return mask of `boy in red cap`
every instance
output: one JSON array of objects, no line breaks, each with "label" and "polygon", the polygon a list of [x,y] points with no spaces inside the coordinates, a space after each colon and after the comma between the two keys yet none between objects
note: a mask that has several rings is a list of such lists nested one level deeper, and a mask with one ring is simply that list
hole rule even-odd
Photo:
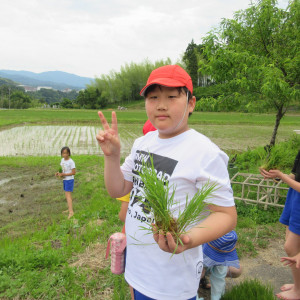
[{"label": "boy in red cap", "polygon": [[[228,156],[206,137],[192,129],[188,125],[188,117],[194,110],[196,98],[192,95],[193,87],[191,78],[179,65],[169,65],[155,69],[150,75],[146,85],[140,92],[145,98],[145,105],[148,118],[152,124],[157,130],[146,134],[135,141],[130,154],[120,167],[120,143],[118,132],[116,113],[112,111],[112,123],[111,128],[102,113],[98,113],[104,129],[99,132],[96,137],[104,154],[105,162],[104,178],[107,190],[112,197],[119,197],[130,192],[130,200],[126,218],[127,254],[126,260],[125,279],[134,289],[135,299],[183,300],[190,299],[196,299],[197,290],[203,266],[202,244],[215,240],[235,228],[237,216],[227,168]],[[173,214],[175,218],[186,204],[186,198],[191,199],[198,190],[209,181],[218,185],[218,189],[213,192],[209,200],[208,208],[211,212],[204,221],[191,227],[181,238],[183,245],[177,246],[171,234],[162,232],[151,235],[145,234],[141,227],[150,227],[154,220],[151,212],[145,208],[140,198],[143,194],[143,183],[138,175],[144,162],[150,161],[150,154],[158,176],[163,174],[169,182],[169,186],[176,186]],[[138,240],[142,244],[136,246]],[[170,253],[176,253],[172,258]]]}]

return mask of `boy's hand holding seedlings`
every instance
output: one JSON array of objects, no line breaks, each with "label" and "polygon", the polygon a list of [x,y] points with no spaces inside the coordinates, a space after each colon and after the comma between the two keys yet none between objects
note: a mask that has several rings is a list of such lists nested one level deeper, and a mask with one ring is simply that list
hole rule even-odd
[{"label": "boy's hand holding seedlings", "polygon": [[183,234],[179,237],[181,240],[182,244],[180,243],[177,244],[174,239],[170,232],[167,232],[165,235],[162,231],[158,231],[157,227],[153,224],[152,223],[153,229],[153,235],[154,239],[160,248],[162,250],[166,252],[177,254],[181,253],[186,250],[190,248],[190,238],[188,234]]},{"label": "boy's hand holding seedlings", "polygon": [[185,233],[180,235],[180,238],[182,242],[177,244],[170,232],[167,232],[165,235],[162,231],[158,231],[154,223],[153,226],[153,235],[155,240],[163,251],[176,254],[182,253],[184,251],[198,246],[216,239],[230,231],[233,228],[235,228],[237,220],[236,209],[235,207],[223,207],[212,205],[208,205],[208,209],[210,210],[210,214],[201,224],[197,225],[189,230]]}]

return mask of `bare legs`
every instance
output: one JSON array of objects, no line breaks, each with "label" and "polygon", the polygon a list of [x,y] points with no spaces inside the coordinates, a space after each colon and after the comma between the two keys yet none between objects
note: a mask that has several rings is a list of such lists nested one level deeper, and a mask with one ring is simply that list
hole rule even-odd
[{"label": "bare legs", "polygon": [[[295,265],[290,266],[292,272],[294,283],[293,285],[289,285],[287,284],[281,287],[282,292],[276,295],[277,297],[281,299],[289,300],[291,299],[296,300],[300,299],[300,269],[297,269]],[[286,231],[286,241],[284,247],[287,254],[290,257],[294,256],[299,253],[300,249],[300,235],[296,234],[292,232],[287,228]]]},{"label": "bare legs", "polygon": [[68,210],[69,214],[68,219],[70,219],[74,214],[72,203],[72,192],[69,192],[65,191],[65,195],[67,202],[68,206]]}]

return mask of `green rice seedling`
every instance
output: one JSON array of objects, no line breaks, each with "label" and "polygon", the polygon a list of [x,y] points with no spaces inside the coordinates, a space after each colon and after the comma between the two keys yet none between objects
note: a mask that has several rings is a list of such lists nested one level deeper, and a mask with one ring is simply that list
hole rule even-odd
[{"label": "green rice seedling", "polygon": [[274,148],[270,148],[272,149],[266,150],[267,154],[265,158],[263,163],[260,168],[268,171],[272,169],[278,169],[279,163],[280,165],[281,156],[279,151],[275,151],[277,150]]},{"label": "green rice seedling", "polygon": [[203,213],[207,210],[205,202],[217,188],[217,184],[212,184],[208,181],[190,200],[187,194],[186,203],[184,209],[178,213],[178,217],[176,218],[172,215],[178,203],[175,199],[176,189],[173,185],[170,186],[168,181],[164,180],[165,176],[164,175],[158,178],[153,163],[153,159],[150,154],[150,163],[143,162],[142,170],[139,174],[144,184],[144,196],[147,200],[144,204],[146,210],[152,210],[157,231],[163,231],[165,235],[168,231],[171,233],[177,245],[182,243],[180,236],[185,233],[191,225],[195,225],[206,217]]},{"label": "green rice seedling", "polygon": [[221,300],[241,300],[239,299],[256,300],[258,299],[263,300],[275,300],[274,292],[271,286],[262,284],[259,280],[255,279],[251,280],[246,280],[237,285],[236,285],[229,291],[224,294],[221,298]]}]

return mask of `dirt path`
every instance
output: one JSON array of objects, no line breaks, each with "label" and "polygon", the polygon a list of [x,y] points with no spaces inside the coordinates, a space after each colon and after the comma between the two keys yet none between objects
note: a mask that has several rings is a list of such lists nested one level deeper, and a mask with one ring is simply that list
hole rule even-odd
[{"label": "dirt path", "polygon": [[[280,257],[284,256],[286,255],[283,248],[284,242],[284,238],[271,241],[269,246],[265,249],[259,250],[257,257],[245,258],[241,259],[240,263],[243,269],[243,273],[239,278],[233,279],[227,278],[226,288],[229,288],[233,286],[246,279],[251,279],[258,278],[261,282],[270,284],[274,289],[274,294],[280,292],[280,286],[286,283],[292,283],[292,275],[290,270],[288,267],[284,267],[280,262]],[[201,295],[206,300],[210,300],[210,292],[200,289]],[[246,300],[245,298],[240,300]]]}]

